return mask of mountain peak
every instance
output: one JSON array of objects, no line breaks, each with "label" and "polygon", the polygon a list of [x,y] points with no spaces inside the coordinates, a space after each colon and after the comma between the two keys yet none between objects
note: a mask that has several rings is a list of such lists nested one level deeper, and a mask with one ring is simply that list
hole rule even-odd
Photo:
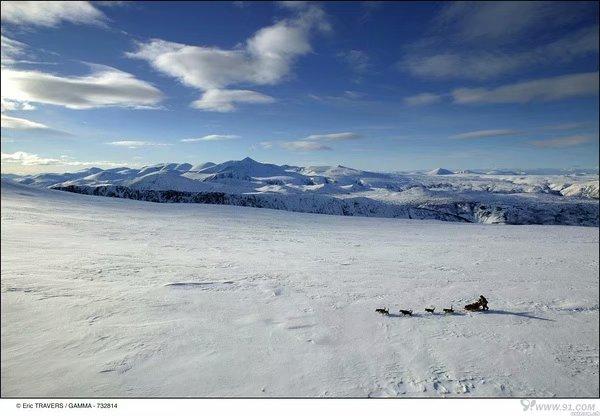
[{"label": "mountain peak", "polygon": [[438,168],[431,171],[427,172],[428,175],[451,175],[455,173],[447,169],[442,168]]}]

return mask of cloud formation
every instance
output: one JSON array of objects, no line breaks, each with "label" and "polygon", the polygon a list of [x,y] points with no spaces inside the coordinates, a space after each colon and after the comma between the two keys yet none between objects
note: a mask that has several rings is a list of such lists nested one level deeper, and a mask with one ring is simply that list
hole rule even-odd
[{"label": "cloud formation", "polygon": [[419,52],[409,54],[398,64],[400,68],[405,69],[413,75],[424,78],[450,78],[483,80],[514,72],[520,69],[527,68],[537,65],[555,64],[569,62],[586,55],[598,53],[599,47],[599,34],[598,25],[584,28],[553,42],[526,51],[514,53],[498,52],[491,52],[487,49],[482,51],[463,48],[472,52],[450,52],[426,54]]},{"label": "cloud formation", "polygon": [[107,19],[104,14],[88,1],[3,1],[1,19],[3,23],[8,23],[18,25],[50,27],[55,27],[64,22],[76,24],[84,24],[104,26]]},{"label": "cloud formation", "polygon": [[297,15],[293,18],[282,20],[272,25],[259,30],[243,44],[233,49],[223,49],[215,47],[186,45],[159,39],[138,43],[136,52],[127,53],[128,57],[146,60],[156,70],[177,79],[183,84],[203,91],[203,95],[191,105],[201,110],[226,112],[233,111],[238,103],[269,103],[275,100],[269,96],[252,90],[227,89],[227,87],[240,84],[263,85],[274,85],[281,82],[290,75],[293,64],[298,58],[311,52],[310,37],[314,32],[330,30],[322,8],[314,5],[293,5]]},{"label": "cloud formation", "polygon": [[103,107],[130,107],[139,108],[155,106],[163,97],[162,93],[151,84],[136,78],[131,74],[110,67],[98,65],[91,65],[93,70],[91,74],[84,76],[60,76],[38,71],[28,71],[2,67],[2,98],[19,102],[32,102],[65,106],[72,109],[85,109]]},{"label": "cloud formation", "polygon": [[26,49],[27,45],[21,42],[7,37],[2,34],[0,37],[1,41],[0,48],[0,56],[3,64],[8,64],[13,63],[15,58],[24,54],[24,50]]},{"label": "cloud formation", "polygon": [[18,130],[53,130],[44,124],[36,122],[22,118],[14,117],[3,114],[1,114],[1,128],[7,129]]},{"label": "cloud formation", "polygon": [[342,59],[350,68],[353,72],[360,76],[368,72],[371,66],[370,59],[367,53],[360,50],[352,49],[352,50],[341,52],[337,54],[338,58]]},{"label": "cloud formation", "polygon": [[308,152],[309,151],[327,151],[334,150],[326,143],[342,142],[360,139],[362,137],[360,134],[351,132],[341,132],[339,133],[313,134],[300,139],[288,141],[264,141],[258,144],[265,149],[271,149],[277,146],[287,150]]},{"label": "cloud formation", "polygon": [[484,130],[474,131],[463,133],[457,134],[449,137],[456,139],[475,139],[491,137],[507,136],[511,136],[520,133],[516,130],[508,129],[492,129],[488,130]]},{"label": "cloud formation", "polygon": [[274,102],[274,98],[264,94],[255,91],[247,90],[217,89],[210,89],[203,93],[200,99],[191,103],[191,107],[206,111],[225,112],[230,112],[235,111],[237,104],[266,104]]},{"label": "cloud formation", "polygon": [[310,93],[306,95],[311,99],[325,104],[332,104],[338,106],[363,106],[372,103],[368,98],[367,94],[362,92],[349,90],[346,90],[341,93],[337,95],[326,95]]},{"label": "cloud formation", "polygon": [[0,112],[20,110],[23,111],[30,111],[35,109],[36,107],[26,102],[18,102],[9,100],[4,98],[0,98]]},{"label": "cloud formation", "polygon": [[236,135],[235,135],[210,134],[212,135],[207,135],[202,137],[196,138],[182,139],[181,142],[190,142],[211,141],[224,141],[236,139],[240,138],[240,136]]},{"label": "cloud formation", "polygon": [[312,141],[340,141],[355,140],[360,138],[361,136],[360,134],[351,132],[343,132],[339,133],[317,134],[310,135],[301,140]]},{"label": "cloud formation", "polygon": [[169,144],[137,140],[123,140],[119,141],[116,141],[105,143],[112,146],[125,147],[131,149],[135,149],[143,147],[160,147],[169,146]]},{"label": "cloud formation", "polygon": [[575,146],[592,141],[592,137],[585,135],[575,135],[571,136],[546,140],[540,140],[529,142],[537,147],[542,148],[560,148],[571,147]]},{"label": "cloud formation", "polygon": [[569,123],[564,123],[545,126],[544,125],[543,129],[548,130],[574,130],[589,127],[590,123],[588,122],[573,122]]},{"label": "cloud formation", "polygon": [[403,99],[404,104],[412,107],[417,106],[429,105],[437,103],[442,100],[442,96],[438,94],[430,93],[421,93],[416,95],[407,97]]},{"label": "cloud formation", "polygon": [[599,36],[598,24],[580,23],[592,14],[597,12],[591,2],[510,1],[498,2],[445,2],[425,29],[423,38],[404,46],[405,54],[396,66],[416,77],[435,79],[461,79],[486,80],[538,66],[558,66],[598,52]]},{"label": "cloud formation", "polygon": [[[42,123],[19,117],[15,117],[4,114],[5,108],[5,104],[12,104],[3,102],[2,109],[3,113],[1,115],[1,128],[6,130],[21,131],[27,132],[36,136],[54,136],[58,137],[63,136],[72,136],[68,132],[50,127]],[[26,102],[25,104],[16,109],[23,110],[28,110]],[[8,110],[14,109],[9,106]]]},{"label": "cloud formation", "polygon": [[49,158],[44,158],[37,155],[21,151],[19,151],[12,153],[1,153],[1,161],[4,163],[15,163],[26,166],[33,165],[53,165],[61,163],[61,159]]},{"label": "cloud formation", "polygon": [[38,156],[38,155],[21,151],[17,151],[13,153],[1,153],[1,161],[4,163],[18,164],[24,166],[47,165],[85,166],[106,166],[113,167],[124,166],[124,164],[107,161],[92,161],[88,162],[82,161],[78,161],[66,156],[62,156],[59,158],[49,158]]},{"label": "cloud formation", "polygon": [[452,91],[453,103],[462,104],[499,103],[524,103],[534,101],[551,101],[576,97],[597,95],[599,88],[599,72],[572,74],[510,84],[491,89],[483,88],[459,88]]},{"label": "cloud formation", "polygon": [[475,42],[508,42],[513,41],[523,35],[529,35],[536,34],[550,27],[558,27],[577,22],[583,18],[589,9],[585,2],[519,1],[472,2],[468,1],[446,2],[440,12],[433,22],[435,29],[439,33],[451,34],[456,38],[466,41]]},{"label": "cloud formation", "polygon": [[288,150],[297,151],[328,151],[332,150],[332,148],[322,143],[313,141],[297,140],[299,141],[281,142],[280,146]]}]

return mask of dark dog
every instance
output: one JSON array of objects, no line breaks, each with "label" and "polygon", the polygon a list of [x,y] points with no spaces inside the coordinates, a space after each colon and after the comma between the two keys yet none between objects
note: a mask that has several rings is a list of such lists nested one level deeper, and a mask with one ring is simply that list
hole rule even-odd
[{"label": "dark dog", "polygon": [[454,311],[452,305],[451,308],[447,309],[448,308],[443,308],[444,313],[453,313]]},{"label": "dark dog", "polygon": [[398,311],[404,315],[407,315],[412,316],[412,312],[414,311],[411,310],[400,310]]},{"label": "dark dog", "polygon": [[434,313],[435,308],[425,308],[425,311],[430,313]]},{"label": "dark dog", "polygon": [[376,311],[377,312],[384,315],[389,315],[389,310],[386,308],[377,308]]},{"label": "dark dog", "polygon": [[476,311],[480,310],[481,305],[482,306],[480,302],[479,301],[474,303],[466,305],[464,308],[465,310],[472,311]]}]

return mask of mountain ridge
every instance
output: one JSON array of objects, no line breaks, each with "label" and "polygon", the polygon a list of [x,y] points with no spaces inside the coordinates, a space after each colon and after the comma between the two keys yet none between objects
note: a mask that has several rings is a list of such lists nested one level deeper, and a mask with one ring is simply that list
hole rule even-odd
[{"label": "mountain ridge", "polygon": [[467,174],[458,174],[441,168],[425,173],[401,174],[370,172],[343,166],[297,166],[262,163],[248,157],[241,160],[232,160],[217,164],[210,162],[194,165],[187,163],[164,163],[134,168],[113,168],[104,170],[94,167],[71,173],[30,175],[11,179],[22,184],[78,193],[159,202],[187,202],[225,204],[328,214],[404,218],[422,218],[482,223],[598,225],[598,179],[592,175],[585,176],[567,175],[542,176]]}]

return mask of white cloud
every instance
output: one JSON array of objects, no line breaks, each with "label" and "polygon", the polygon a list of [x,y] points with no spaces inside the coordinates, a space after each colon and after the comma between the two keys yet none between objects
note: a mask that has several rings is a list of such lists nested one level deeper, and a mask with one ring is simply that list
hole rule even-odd
[{"label": "white cloud", "polygon": [[367,94],[357,91],[347,90],[338,95],[325,95],[310,93],[306,95],[313,100],[327,104],[339,105],[344,106],[355,106],[368,105],[372,103],[372,101],[368,101]]},{"label": "white cloud", "polygon": [[353,100],[357,100],[360,99],[366,95],[360,92],[349,90],[347,90],[343,92],[343,97],[347,99]]},{"label": "white cloud", "polygon": [[3,64],[8,64],[13,62],[16,57],[23,55],[27,45],[23,43],[9,38],[3,35],[0,35],[1,44],[0,45],[0,56]]},{"label": "white cloud", "polygon": [[203,93],[203,94],[199,100],[192,102],[191,107],[207,111],[224,112],[231,112],[236,110],[236,104],[266,104],[274,102],[274,98],[264,94],[253,91],[247,90],[215,89],[210,89]]},{"label": "white cloud", "polygon": [[76,77],[60,76],[38,71],[25,71],[2,67],[1,71],[2,83],[2,98],[22,102],[34,102],[48,104],[59,105],[74,109],[84,109],[113,106],[124,107],[150,107],[156,105],[162,98],[162,93],[152,85],[136,78],[131,74],[109,67],[97,65],[92,65],[93,71],[90,75]]},{"label": "white cloud", "polygon": [[437,103],[441,101],[442,97],[441,95],[432,93],[421,93],[416,95],[404,98],[404,103],[409,106],[418,106],[429,105]]},{"label": "white cloud", "polygon": [[523,103],[535,101],[552,101],[570,98],[598,95],[599,89],[599,73],[595,72],[573,74],[527,81],[504,85],[494,88],[456,88],[449,94],[440,94],[424,93],[405,98],[404,103],[411,106],[431,104],[441,101],[444,96],[450,95],[455,104],[507,103]]},{"label": "white cloud", "polygon": [[[53,65],[57,63],[55,62],[42,61],[35,59],[35,54],[30,49],[29,45],[6,36],[2,33],[1,38],[1,46],[0,53],[3,67],[15,64],[38,64]],[[42,52],[48,54],[52,54],[54,53],[41,49],[32,48],[38,52]]]},{"label": "white cloud", "polygon": [[332,150],[331,147],[321,143],[313,141],[297,140],[299,141],[281,142],[280,146],[288,150],[299,151],[327,151]]},{"label": "white cloud", "polygon": [[487,52],[470,55],[462,55],[455,53],[446,53],[423,56],[417,55],[408,55],[399,65],[399,67],[406,70],[413,75],[425,78],[453,78],[476,79],[486,79],[504,73],[513,71],[521,65],[518,60],[513,57],[504,55],[497,55]]},{"label": "white cloud", "polygon": [[88,1],[2,1],[1,6],[1,19],[3,23],[8,23],[18,25],[27,25],[49,27],[54,27],[64,22],[79,24],[104,25],[107,19],[105,15]]},{"label": "white cloud", "polygon": [[203,96],[192,104],[196,108],[204,110],[225,112],[234,110],[237,103],[266,103],[274,101],[272,97],[250,90],[228,90],[227,87],[240,84],[263,85],[276,85],[290,75],[294,63],[298,58],[311,52],[310,37],[313,32],[330,29],[321,8],[313,5],[305,5],[298,8],[295,18],[283,20],[259,30],[243,44],[233,49],[222,49],[215,47],[186,45],[158,39],[139,44],[136,52],[127,53],[128,57],[146,60],[157,70],[175,78],[185,85],[202,90]]},{"label": "white cloud", "polygon": [[574,135],[572,136],[552,139],[546,140],[539,140],[530,142],[535,146],[542,148],[560,148],[571,147],[575,146],[592,141],[592,137],[584,135]]},{"label": "white cloud", "polygon": [[27,102],[20,102],[9,100],[4,98],[0,98],[0,112],[20,110],[23,111],[28,111],[35,110],[36,107]]},{"label": "white cloud", "polygon": [[351,70],[355,72],[356,74],[361,75],[365,74],[371,68],[370,60],[369,56],[365,52],[358,50],[353,49],[348,51],[340,52],[337,56],[347,63]]},{"label": "white cloud", "polygon": [[530,35],[551,27],[555,27],[576,22],[589,13],[589,4],[572,2],[534,1],[505,1],[483,2],[458,1],[446,3],[434,21],[437,30],[448,30],[461,39],[474,42],[505,41],[513,41],[518,37],[524,34]]},{"label": "white cloud", "polygon": [[190,142],[211,141],[225,141],[240,138],[240,136],[236,135],[235,135],[210,134],[212,135],[208,135],[198,138],[182,139],[181,142]]},{"label": "white cloud", "polygon": [[1,161],[4,163],[17,163],[23,165],[46,165],[57,164],[61,162],[60,159],[49,158],[45,158],[41,157],[36,154],[31,154],[26,152],[19,151],[12,153],[1,153]]},{"label": "white cloud", "polygon": [[359,139],[361,137],[359,134],[351,132],[343,132],[339,133],[317,134],[310,135],[301,140],[312,141],[343,141]]},{"label": "white cloud", "polygon": [[271,149],[276,146],[277,143],[272,141],[261,141],[263,142],[259,142],[259,146],[260,146],[265,149]]},{"label": "white cloud", "polygon": [[289,141],[268,141],[260,142],[259,145],[265,149],[271,149],[277,146],[287,150],[298,151],[326,151],[333,150],[331,147],[323,142],[329,142],[327,143],[355,140],[361,138],[362,136],[356,133],[350,132],[342,132],[340,133],[314,134],[301,139]]},{"label": "white cloud", "polygon": [[523,68],[530,68],[535,65],[554,64],[568,62],[585,55],[598,53],[599,43],[598,26],[591,26],[577,31],[558,40],[527,51],[515,53],[492,52],[488,51],[452,52],[425,54],[421,51],[408,54],[398,65],[413,75],[425,78],[454,78],[484,80],[504,74],[511,73]]},{"label": "white cloud", "polygon": [[586,122],[573,122],[569,123],[564,123],[552,125],[545,126],[541,129],[548,130],[574,130],[583,128],[591,126],[590,125],[590,123]]},{"label": "white cloud", "polygon": [[460,139],[475,139],[491,137],[508,136],[514,135],[519,133],[519,131],[510,129],[492,129],[488,130],[484,130],[474,131],[458,134],[449,137],[451,138]]},{"label": "white cloud", "polygon": [[425,36],[415,42],[405,45],[405,54],[398,64],[399,68],[415,76],[425,78],[447,78],[484,80],[539,66],[557,66],[585,56],[598,53],[599,35],[598,24],[581,23],[589,16],[598,13],[591,2],[512,1],[474,2],[445,2],[424,32]]},{"label": "white cloud", "polygon": [[533,53],[529,54],[523,54],[523,56],[531,61],[545,62],[553,62],[556,60],[567,62],[574,60],[576,58],[590,54],[597,54],[599,50],[599,25],[587,27],[581,29],[555,41],[534,49]]},{"label": "white cloud", "polygon": [[590,72],[560,76],[510,84],[491,89],[481,88],[461,88],[451,91],[455,103],[462,104],[489,103],[522,103],[534,101],[550,101],[583,96],[589,96],[598,94],[599,85],[598,72]]},{"label": "white cloud", "polygon": [[106,166],[113,167],[124,166],[124,164],[107,161],[92,161],[88,162],[82,161],[76,161],[67,156],[60,156],[60,158],[49,158],[41,157],[36,154],[29,153],[21,151],[17,151],[13,153],[1,153],[1,161],[4,163],[16,164],[24,166],[47,165],[85,166]]},{"label": "white cloud", "polygon": [[3,114],[1,114],[1,127],[6,129],[21,130],[53,130],[44,124],[36,122],[22,118],[14,117]]},{"label": "white cloud", "polygon": [[[44,124],[23,118],[10,116],[3,113],[1,115],[1,128],[4,129],[11,130],[28,131],[30,134],[35,133],[36,136],[44,135],[57,136],[70,136],[71,134],[62,130],[56,129],[48,126]],[[25,108],[19,108],[22,110]]]},{"label": "white cloud", "polygon": [[152,142],[137,140],[123,140],[121,141],[115,141],[106,143],[106,144],[114,146],[130,148],[131,149],[135,149],[143,147],[160,147],[169,146],[169,144],[163,143]]}]

